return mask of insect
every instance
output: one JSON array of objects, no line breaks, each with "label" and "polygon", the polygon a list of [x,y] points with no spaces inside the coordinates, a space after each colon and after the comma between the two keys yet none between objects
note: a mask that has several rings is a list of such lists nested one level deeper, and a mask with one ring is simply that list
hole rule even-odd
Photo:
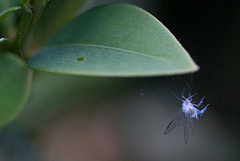
[{"label": "insect", "polygon": [[179,125],[181,119],[184,117],[185,121],[184,136],[184,140],[185,144],[187,144],[189,137],[190,129],[192,128],[194,132],[195,128],[194,130],[193,118],[196,118],[198,121],[198,115],[202,116],[202,115],[206,110],[209,104],[208,104],[201,110],[200,110],[196,107],[200,107],[205,97],[202,98],[198,104],[194,104],[194,102],[192,102],[192,98],[198,93],[193,94],[192,96],[190,92],[189,93],[189,97],[186,98],[182,93],[182,98],[184,99],[178,98],[176,95],[175,97],[181,101],[182,101],[182,107],[175,118],[170,122],[166,129],[164,133],[166,135],[172,131],[173,130]]}]

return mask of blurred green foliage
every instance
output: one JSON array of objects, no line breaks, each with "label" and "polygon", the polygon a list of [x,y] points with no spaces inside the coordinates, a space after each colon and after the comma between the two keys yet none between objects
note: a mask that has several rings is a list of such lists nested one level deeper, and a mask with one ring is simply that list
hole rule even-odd
[{"label": "blurred green foliage", "polygon": [[19,58],[12,54],[8,53],[1,53],[0,56],[0,75],[1,73],[0,82],[0,110],[1,108],[0,117],[0,126],[2,126],[14,118],[24,106],[24,105],[27,100],[30,91],[31,73],[30,71],[23,62]]}]

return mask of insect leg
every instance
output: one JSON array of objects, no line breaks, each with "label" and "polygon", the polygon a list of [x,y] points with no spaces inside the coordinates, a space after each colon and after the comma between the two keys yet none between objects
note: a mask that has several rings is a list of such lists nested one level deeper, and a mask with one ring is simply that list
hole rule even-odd
[{"label": "insect leg", "polygon": [[199,104],[196,105],[195,103],[194,106],[199,107],[202,103],[205,97],[206,96],[204,96],[199,103]]},{"label": "insect leg", "polygon": [[203,109],[199,112],[201,117],[202,115],[206,110],[209,104],[208,104],[203,108],[205,109]]}]

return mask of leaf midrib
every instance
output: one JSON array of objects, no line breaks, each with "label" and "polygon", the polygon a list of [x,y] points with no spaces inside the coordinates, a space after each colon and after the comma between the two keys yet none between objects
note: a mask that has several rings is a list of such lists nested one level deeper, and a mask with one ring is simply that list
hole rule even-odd
[{"label": "leaf midrib", "polygon": [[69,44],[63,44],[55,46],[52,46],[45,48],[46,50],[51,49],[57,47],[57,48],[62,47],[80,47],[78,46],[91,47],[100,48],[109,49],[113,50],[122,51],[126,53],[134,54],[142,56],[149,57],[154,59],[158,59],[162,61],[165,60],[163,61],[168,61],[169,63],[169,59],[168,59],[164,57],[169,57],[169,55],[163,55],[159,56],[149,55],[147,54],[134,51],[125,49],[117,48],[109,46],[99,45],[92,44],[80,43],[73,43]]}]

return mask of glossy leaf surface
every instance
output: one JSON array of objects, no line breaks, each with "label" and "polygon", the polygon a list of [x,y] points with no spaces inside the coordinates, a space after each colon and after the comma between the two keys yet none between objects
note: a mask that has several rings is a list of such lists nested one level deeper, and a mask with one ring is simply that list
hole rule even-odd
[{"label": "glossy leaf surface", "polygon": [[187,52],[163,24],[147,12],[135,6],[124,4],[112,4],[93,9],[81,15],[70,23],[62,30],[47,44],[48,48],[40,51],[28,62],[29,66],[36,70],[70,74],[101,76],[150,76],[165,75],[189,73],[198,70],[198,66],[193,61]]}]

